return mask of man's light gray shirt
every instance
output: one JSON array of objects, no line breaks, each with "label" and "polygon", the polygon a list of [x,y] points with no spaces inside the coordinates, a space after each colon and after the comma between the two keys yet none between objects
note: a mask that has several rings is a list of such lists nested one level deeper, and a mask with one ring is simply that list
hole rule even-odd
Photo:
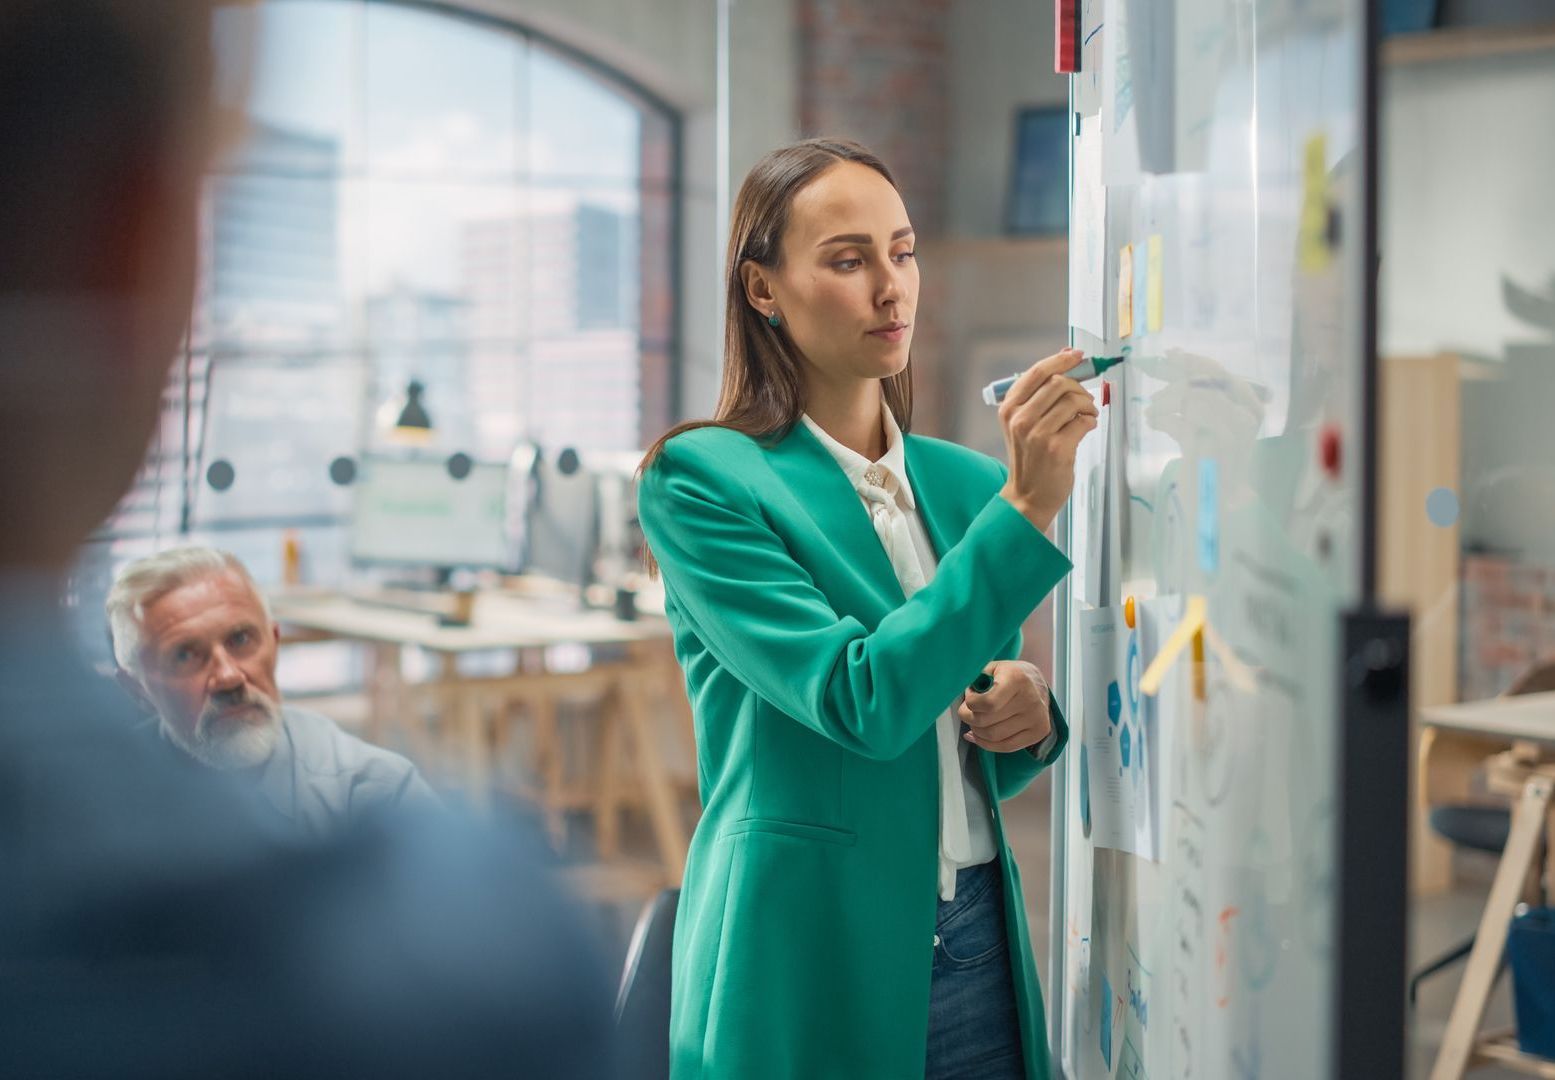
[{"label": "man's light gray shirt", "polygon": [[306,832],[321,836],[336,832],[368,815],[387,811],[437,809],[440,801],[410,761],[396,753],[372,745],[343,731],[335,722],[319,713],[284,705],[282,728],[274,753],[260,769],[260,789],[266,800]]}]

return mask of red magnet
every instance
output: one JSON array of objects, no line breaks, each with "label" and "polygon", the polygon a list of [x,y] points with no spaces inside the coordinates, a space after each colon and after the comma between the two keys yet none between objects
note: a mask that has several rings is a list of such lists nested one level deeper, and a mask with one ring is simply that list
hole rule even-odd
[{"label": "red magnet", "polygon": [[1079,0],[1054,0],[1055,8],[1055,72],[1073,74],[1080,71]]},{"label": "red magnet", "polygon": [[1329,475],[1337,479],[1340,475],[1342,462],[1342,436],[1337,425],[1329,424],[1324,426],[1320,435],[1319,450],[1321,466]]},{"label": "red magnet", "polygon": [[1110,382],[1104,380],[1102,384],[1102,392],[1101,405],[1105,407],[1110,405],[1111,387]]}]

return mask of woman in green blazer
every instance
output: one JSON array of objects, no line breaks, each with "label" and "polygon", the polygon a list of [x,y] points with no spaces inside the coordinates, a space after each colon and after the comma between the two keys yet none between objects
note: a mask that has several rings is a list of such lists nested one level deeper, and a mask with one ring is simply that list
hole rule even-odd
[{"label": "woman in green blazer", "polygon": [[[703,815],[691,843],[675,930],[670,1061],[675,1080],[1048,1076],[1045,1022],[1017,871],[997,809],[1059,755],[1068,733],[1035,668],[1017,661],[1020,625],[1070,568],[1042,533],[1070,494],[1076,444],[1096,423],[1091,395],[1059,374],[1078,361],[1067,351],[1037,364],[1019,380],[999,410],[1012,467],[946,442],[911,435],[910,347],[918,290],[911,224],[886,166],[856,143],[815,139],[769,153],[741,186],[730,229],[724,377],[715,420],[678,427],[648,452],[640,481],[639,516],[665,585],[667,611],[694,711]],[[967,692],[981,672],[993,677],[985,692]]]}]

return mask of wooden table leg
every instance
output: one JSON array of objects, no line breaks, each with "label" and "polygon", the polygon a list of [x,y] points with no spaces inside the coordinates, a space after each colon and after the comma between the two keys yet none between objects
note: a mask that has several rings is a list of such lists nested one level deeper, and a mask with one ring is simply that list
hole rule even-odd
[{"label": "wooden table leg", "polygon": [[658,699],[667,704],[672,713],[682,744],[681,749],[690,763],[689,788],[694,793],[698,793],[698,779],[695,722],[693,712],[687,696],[683,673],[675,656],[671,643],[667,641],[636,642],[628,650],[633,662],[639,665],[644,672],[653,674],[644,685],[651,685]]},{"label": "wooden table leg", "polygon": [[535,738],[534,767],[537,773],[539,792],[538,800],[554,850],[561,852],[566,844],[566,818],[561,799],[566,779],[566,754],[558,717],[557,702],[551,692],[542,689],[530,702]]},{"label": "wooden table leg", "polygon": [[675,792],[652,727],[647,697],[652,679],[640,669],[622,677],[620,684],[620,705],[630,739],[633,762],[641,778],[653,829],[668,883],[673,887],[680,885],[683,874],[688,841]]},{"label": "wooden table leg", "polygon": [[483,808],[489,804],[492,766],[490,740],[483,714],[481,695],[474,686],[468,685],[461,679],[456,656],[450,653],[441,656],[439,694],[445,723],[451,722],[453,736],[457,743],[463,787],[472,805]]},{"label": "wooden table leg", "polygon": [[1457,1080],[1469,1067],[1490,994],[1500,969],[1508,936],[1509,924],[1535,860],[1549,810],[1554,781],[1548,775],[1536,774],[1528,780],[1513,810],[1512,823],[1461,984],[1452,1009],[1442,1045],[1431,1073],[1431,1080]]},{"label": "wooden table leg", "polygon": [[1542,887],[1542,895],[1536,896],[1534,901],[1530,901],[1530,906],[1544,906],[1555,902],[1555,853],[1550,850],[1551,843],[1555,841],[1555,794],[1552,794],[1552,803],[1546,821],[1545,843],[1543,849],[1544,858],[1542,866],[1543,880],[1539,883]]},{"label": "wooden table leg", "polygon": [[472,804],[479,807],[488,806],[490,797],[490,765],[485,727],[479,695],[466,690],[452,693],[455,704],[455,716],[462,750],[464,787]]},{"label": "wooden table leg", "polygon": [[615,858],[620,852],[620,826],[621,808],[620,770],[623,735],[623,699],[626,690],[617,682],[601,702],[600,717],[599,766],[595,796],[596,843],[598,856],[603,860]]},{"label": "wooden table leg", "polygon": [[368,688],[368,714],[365,727],[367,741],[376,745],[384,745],[386,731],[392,729],[399,733],[403,731],[407,712],[404,708],[405,689],[401,668],[401,647],[392,644],[374,643],[368,647],[368,667],[366,681]]}]

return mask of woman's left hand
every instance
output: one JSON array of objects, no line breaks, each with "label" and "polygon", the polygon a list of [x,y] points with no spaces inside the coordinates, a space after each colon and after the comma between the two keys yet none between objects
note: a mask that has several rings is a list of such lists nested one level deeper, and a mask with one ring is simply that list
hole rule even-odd
[{"label": "woman's left hand", "polygon": [[993,752],[1006,753],[1034,747],[1048,736],[1052,729],[1049,689],[1041,672],[1035,665],[1022,661],[996,661],[986,666],[984,672],[993,677],[994,685],[984,693],[967,692],[957,710],[960,720],[972,729],[962,736],[977,746]]}]

